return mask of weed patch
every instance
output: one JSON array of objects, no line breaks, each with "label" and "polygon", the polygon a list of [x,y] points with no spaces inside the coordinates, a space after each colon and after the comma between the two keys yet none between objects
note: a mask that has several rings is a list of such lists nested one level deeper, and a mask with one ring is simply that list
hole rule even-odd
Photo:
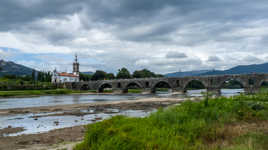
[{"label": "weed patch", "polygon": [[[253,96],[248,96],[242,95],[234,97],[228,98],[221,97],[208,100],[208,105],[204,106],[204,101],[196,102],[187,101],[178,106],[172,106],[167,109],[161,109],[147,117],[143,118],[131,118],[123,116],[117,116],[107,120],[94,124],[88,125],[84,141],[80,144],[76,145],[75,150],[100,150],[104,149],[115,150],[148,149],[171,150],[175,149],[182,150],[230,150],[243,149],[262,150],[267,149],[268,137],[266,130],[268,125],[267,117],[268,111],[268,93],[261,93]],[[257,126],[256,122],[260,122],[264,124],[261,128]],[[254,130],[257,134],[251,134]]]}]

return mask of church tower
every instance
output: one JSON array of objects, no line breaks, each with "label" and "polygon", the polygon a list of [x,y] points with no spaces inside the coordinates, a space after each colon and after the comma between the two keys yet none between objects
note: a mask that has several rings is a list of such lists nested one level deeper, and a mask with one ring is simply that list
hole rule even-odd
[{"label": "church tower", "polygon": [[77,54],[75,54],[75,60],[73,64],[73,74],[75,75],[79,75],[79,65],[78,61]]}]

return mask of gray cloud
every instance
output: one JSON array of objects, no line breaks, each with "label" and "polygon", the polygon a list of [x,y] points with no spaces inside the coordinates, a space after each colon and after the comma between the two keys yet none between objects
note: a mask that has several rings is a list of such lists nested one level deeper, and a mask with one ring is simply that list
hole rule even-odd
[{"label": "gray cloud", "polygon": [[218,62],[222,60],[217,56],[210,56],[208,59],[209,62]]},{"label": "gray cloud", "polygon": [[[45,0],[10,0],[6,1],[0,1],[0,31],[1,37],[0,46],[20,49],[24,52],[40,53],[50,51],[48,52],[66,53],[71,55],[75,52],[79,52],[88,62],[84,61],[84,68],[101,69],[114,72],[123,66],[130,68],[130,70],[140,69],[146,67],[158,72],[165,72],[176,71],[180,68],[187,70],[205,68],[228,68],[236,65],[249,63],[253,62],[258,63],[262,62],[262,54],[268,52],[267,46],[268,28],[268,13],[267,15],[268,3],[266,0],[260,0],[256,1],[248,0],[227,0],[223,1],[219,0],[207,0],[203,1],[197,0],[98,0],[90,0],[86,1],[82,0],[55,0],[51,1]],[[184,49],[183,53],[169,51],[175,49]],[[233,55],[237,56],[230,59],[229,55]]]},{"label": "gray cloud", "polygon": [[171,51],[166,54],[166,58],[177,59],[187,58],[187,55],[184,53],[182,53],[174,51]]},{"label": "gray cloud", "polygon": [[255,63],[259,63],[263,61],[261,59],[254,56],[245,56],[247,57],[243,58],[244,61],[250,64]]}]

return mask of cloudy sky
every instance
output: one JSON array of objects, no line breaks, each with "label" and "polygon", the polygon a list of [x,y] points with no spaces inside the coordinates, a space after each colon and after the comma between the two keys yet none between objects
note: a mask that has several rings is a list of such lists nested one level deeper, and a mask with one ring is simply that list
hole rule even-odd
[{"label": "cloudy sky", "polygon": [[82,71],[92,71],[99,69],[115,73],[120,67],[128,67],[131,71],[146,68],[159,73],[207,69],[226,69],[238,65],[255,64],[268,62],[268,0],[148,0],[0,0],[0,58],[17,62],[34,68],[46,70],[56,68],[62,71],[70,71],[74,53],[78,53]]}]

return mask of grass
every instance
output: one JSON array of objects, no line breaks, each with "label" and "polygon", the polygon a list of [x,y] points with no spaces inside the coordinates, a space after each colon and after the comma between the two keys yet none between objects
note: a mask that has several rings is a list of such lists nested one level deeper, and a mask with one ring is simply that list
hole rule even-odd
[{"label": "grass", "polygon": [[128,89],[128,93],[142,93],[142,89]]},{"label": "grass", "polygon": [[204,101],[196,102],[187,101],[178,106],[173,106],[166,109],[161,109],[147,117],[143,118],[133,118],[122,116],[116,116],[110,119],[87,126],[87,131],[83,142],[75,146],[74,150],[144,150],[218,150],[268,150],[268,92],[262,92],[256,95],[244,95],[228,98],[221,97],[208,100],[208,106],[204,106]]},{"label": "grass", "polygon": [[28,96],[45,95],[56,95],[69,94],[78,93],[82,93],[81,91],[77,91],[65,89],[56,89],[52,90],[27,90],[11,91],[0,91],[0,97],[6,97],[23,96]]}]

